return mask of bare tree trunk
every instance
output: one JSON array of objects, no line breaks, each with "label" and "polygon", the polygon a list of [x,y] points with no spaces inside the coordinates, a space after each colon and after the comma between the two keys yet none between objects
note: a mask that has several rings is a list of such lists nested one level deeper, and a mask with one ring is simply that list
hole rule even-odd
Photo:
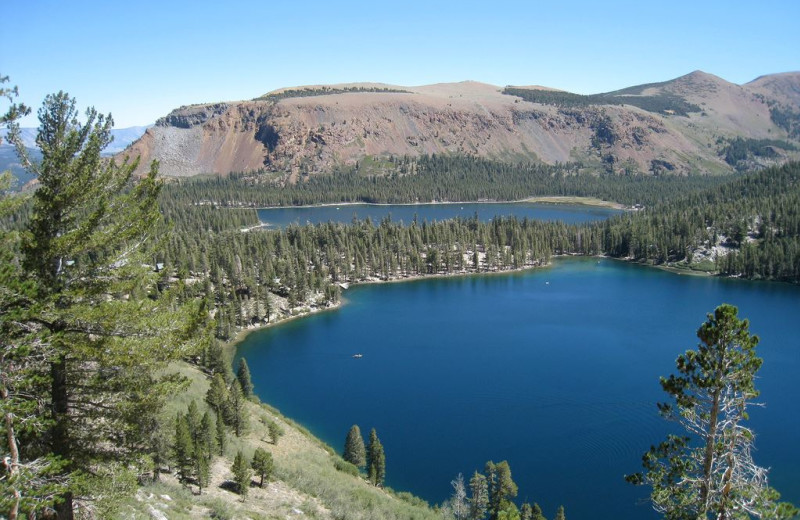
[{"label": "bare tree trunk", "polygon": [[707,501],[710,491],[712,476],[712,468],[714,456],[715,442],[718,418],[719,411],[720,389],[714,389],[712,405],[710,412],[710,416],[705,448],[703,472],[703,479],[701,488],[702,512],[705,513],[707,509]]}]

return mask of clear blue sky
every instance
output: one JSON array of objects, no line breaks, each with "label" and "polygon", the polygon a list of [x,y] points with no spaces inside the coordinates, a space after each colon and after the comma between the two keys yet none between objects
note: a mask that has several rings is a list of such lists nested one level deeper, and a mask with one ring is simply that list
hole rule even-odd
[{"label": "clear blue sky", "polygon": [[[46,94],[63,89],[76,97],[81,108],[89,105],[113,114],[117,127],[149,124],[182,104],[254,98],[276,88],[309,84],[372,81],[403,85],[417,85],[470,79],[498,85],[543,85],[581,93],[594,93],[673,78],[700,69],[739,84],[763,74],[800,70],[800,0],[721,1],[557,1],[416,1],[392,2],[312,1],[117,1],[6,0],[0,8],[4,22],[0,34],[0,72],[20,88],[22,100],[37,108]],[[37,126],[33,116],[22,125]]]}]

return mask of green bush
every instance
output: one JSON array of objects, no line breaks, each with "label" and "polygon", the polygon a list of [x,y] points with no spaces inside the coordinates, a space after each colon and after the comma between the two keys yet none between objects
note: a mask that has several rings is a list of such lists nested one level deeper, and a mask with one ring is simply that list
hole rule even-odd
[{"label": "green bush", "polygon": [[338,457],[334,459],[334,466],[336,470],[353,476],[355,477],[359,476],[359,472],[358,468],[354,465]]}]

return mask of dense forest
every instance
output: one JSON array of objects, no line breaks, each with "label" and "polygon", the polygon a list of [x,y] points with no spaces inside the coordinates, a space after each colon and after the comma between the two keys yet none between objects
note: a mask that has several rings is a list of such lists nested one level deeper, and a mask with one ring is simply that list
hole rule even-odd
[{"label": "dense forest", "polygon": [[593,106],[598,105],[621,105],[625,104],[634,106],[650,112],[671,114],[685,116],[692,112],[699,112],[703,110],[698,106],[688,102],[679,96],[670,94],[662,94],[655,96],[627,95],[623,92],[616,92],[588,95],[581,95],[563,91],[512,87],[503,88],[503,93],[521,98],[529,102],[548,105],[553,105],[564,108]]},{"label": "dense forest", "polygon": [[[608,256],[659,265],[670,265],[733,276],[799,282],[800,276],[800,164],[795,163],[730,178],[618,178],[606,189],[630,200],[656,200],[661,202],[597,223],[580,225],[502,218],[486,223],[474,218],[437,222],[415,221],[406,226],[386,219],[380,222],[358,221],[348,225],[331,223],[303,226],[294,225],[282,231],[241,231],[258,223],[256,210],[241,208],[236,190],[244,181],[233,179],[193,181],[169,185],[161,197],[162,212],[173,229],[154,261],[170,266],[166,272],[182,279],[197,277],[205,281],[184,289],[193,295],[213,293],[219,338],[228,338],[238,328],[254,321],[269,320],[270,312],[277,312],[273,299],[286,298],[285,313],[314,294],[318,305],[328,305],[338,298],[339,284],[427,275],[498,271],[546,264],[553,256],[568,254]],[[589,176],[547,177],[559,186],[569,183],[599,186],[601,181]],[[268,198],[279,191],[252,185],[242,192],[250,205],[258,195]],[[429,161],[416,182],[436,186]],[[449,158],[443,176],[460,175]],[[359,176],[334,179],[344,192],[346,179],[360,184]],[[464,159],[466,164],[485,165],[482,161]],[[588,188],[580,194],[597,195],[597,191]],[[225,208],[209,202],[213,199],[224,202]],[[633,198],[642,186],[642,199]],[[509,166],[506,174],[515,175]]]},{"label": "dense forest", "polygon": [[361,172],[359,165],[312,177],[292,185],[273,184],[258,174],[233,174],[229,177],[215,177],[200,179],[180,179],[166,185],[164,191],[170,204],[204,204],[228,207],[260,207],[352,202],[379,203],[397,203],[443,201],[518,200],[535,196],[588,196],[629,205],[651,205],[685,193],[709,188],[724,181],[724,177],[702,176],[667,176],[598,174],[579,163],[552,165],[537,163],[523,163],[511,164],[468,156],[433,155],[416,158],[389,158],[386,172],[380,175]]}]

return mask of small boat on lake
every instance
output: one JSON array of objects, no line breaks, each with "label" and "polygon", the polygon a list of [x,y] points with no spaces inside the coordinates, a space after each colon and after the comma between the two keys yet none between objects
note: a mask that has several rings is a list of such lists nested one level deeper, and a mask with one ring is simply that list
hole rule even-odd
[{"label": "small boat on lake", "polygon": [[362,358],[363,356],[362,354],[358,353],[359,354],[355,354],[351,357],[356,358]]}]

